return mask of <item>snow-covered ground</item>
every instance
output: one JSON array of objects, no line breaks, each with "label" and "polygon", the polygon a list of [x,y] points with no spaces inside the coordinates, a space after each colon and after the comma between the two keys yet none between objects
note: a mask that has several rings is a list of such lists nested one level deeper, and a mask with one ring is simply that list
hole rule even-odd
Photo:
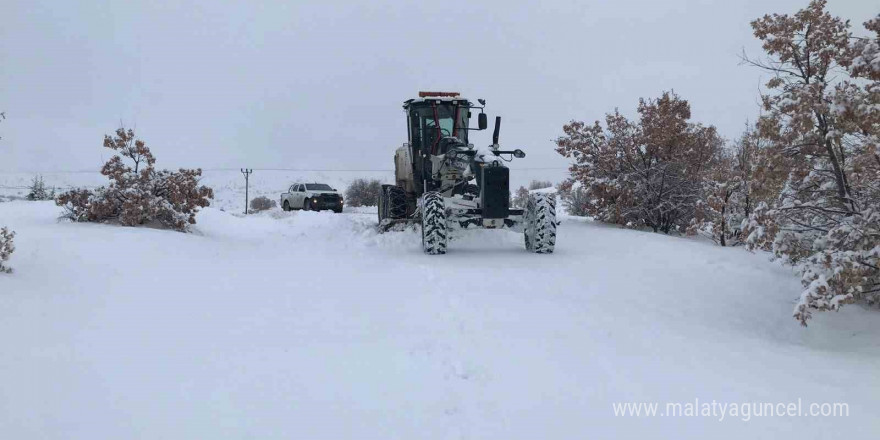
[{"label": "snow-covered ground", "polygon": [[[526,254],[520,235],[505,231],[470,231],[457,235],[445,256],[423,256],[417,230],[378,234],[371,209],[349,210],[344,214],[274,211],[245,217],[234,213],[239,191],[230,174],[214,181],[220,208],[204,209],[192,235],[153,229],[58,222],[59,209],[50,202],[0,202],[0,223],[17,230],[14,274],[0,276],[0,437],[12,439],[230,438],[387,439],[728,438],[875,438],[880,429],[880,377],[880,314],[851,306],[838,313],[818,313],[807,330],[789,316],[801,287],[790,269],[769,262],[766,256],[698,241],[603,226],[575,218],[563,218],[554,255]],[[619,402],[692,402],[843,402],[849,404],[849,417],[725,417],[615,417],[612,405]],[[254,173],[254,196],[283,189],[289,176],[268,183]]]}]

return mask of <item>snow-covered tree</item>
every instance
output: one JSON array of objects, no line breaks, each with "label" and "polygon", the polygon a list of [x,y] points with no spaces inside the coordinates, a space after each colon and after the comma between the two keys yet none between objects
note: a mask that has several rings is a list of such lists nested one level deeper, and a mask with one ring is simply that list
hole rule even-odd
[{"label": "snow-covered tree", "polygon": [[736,243],[739,237],[739,225],[743,220],[744,196],[744,182],[741,174],[737,168],[737,151],[723,149],[706,173],[701,185],[701,194],[696,204],[694,220],[687,232],[705,235],[722,246]]},{"label": "snow-covered tree", "polygon": [[[808,7],[792,15],[767,15],[752,22],[755,36],[762,40],[767,59],[746,61],[773,74],[766,86],[769,92],[762,98],[765,114],[757,121],[761,136],[769,141],[769,163],[789,171],[777,198],[771,202],[757,204],[746,225],[749,246],[769,248],[779,257],[801,269],[804,289],[794,311],[794,317],[805,326],[813,310],[838,310],[843,304],[855,302],[876,303],[880,302],[880,173],[880,157],[877,153],[879,100],[878,95],[876,46],[880,38],[853,41],[848,22],[826,12],[824,0],[813,0]],[[880,23],[875,19],[865,25],[877,34]]]},{"label": "snow-covered tree", "polygon": [[648,100],[641,98],[638,107],[639,121],[631,121],[616,111],[606,115],[604,129],[598,120],[592,126],[575,120],[563,127],[565,135],[557,139],[557,152],[575,161],[570,168],[572,179],[582,184],[588,195],[587,213],[599,220],[635,228],[649,227],[656,232],[683,231],[692,221],[701,188],[702,179],[723,144],[714,127],[692,123],[689,103],[672,92],[664,92],[660,98]]},{"label": "snow-covered tree", "polygon": [[6,227],[0,228],[0,273],[12,273],[12,268],[5,265],[5,264],[10,258],[15,249],[13,241],[15,235],[15,231],[11,231]]},{"label": "snow-covered tree", "polygon": [[29,187],[29,191],[26,197],[28,200],[35,201],[50,200],[54,198],[54,194],[46,188],[45,184],[43,180],[42,176],[38,175],[32,178],[32,181]]},{"label": "snow-covered tree", "polygon": [[199,184],[201,169],[158,170],[154,168],[155,158],[142,140],[136,139],[133,130],[121,128],[116,131],[115,136],[105,136],[104,147],[116,151],[115,155],[102,167],[101,173],[110,179],[110,185],[93,190],[77,189],[59,195],[56,199],[57,204],[64,207],[66,211],[65,217],[77,221],[99,222],[117,219],[122,225],[135,226],[156,221],[166,227],[184,232],[189,224],[195,224],[195,216],[200,208],[209,206],[209,199],[213,198],[213,190]]},{"label": "snow-covered tree", "polygon": [[515,190],[511,199],[511,205],[514,207],[525,208],[528,198],[529,193],[529,189],[524,186],[520,186],[517,190]]},{"label": "snow-covered tree", "polygon": [[702,181],[702,191],[696,207],[694,220],[687,232],[706,236],[723,246],[741,244],[743,238],[742,229],[756,206],[762,203],[773,203],[780,192],[788,171],[788,164],[784,161],[778,163],[771,161],[767,145],[755,128],[746,124],[746,130],[740,138],[731,145],[719,150],[719,154],[709,165]]},{"label": "snow-covered tree", "polygon": [[840,88],[837,101],[839,105],[838,110],[844,123],[861,144],[868,150],[876,153],[880,148],[880,102],[880,14],[875,18],[863,24],[866,29],[874,33],[873,37],[863,38],[857,38],[852,45],[853,59],[850,68],[850,75],[857,80],[847,82],[845,87]]}]

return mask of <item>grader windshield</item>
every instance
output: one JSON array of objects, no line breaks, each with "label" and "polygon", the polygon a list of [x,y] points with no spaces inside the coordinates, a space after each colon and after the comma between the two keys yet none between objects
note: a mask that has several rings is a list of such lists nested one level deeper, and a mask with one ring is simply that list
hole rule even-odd
[{"label": "grader windshield", "polygon": [[409,113],[411,141],[415,148],[433,151],[438,147],[439,139],[445,136],[455,136],[467,145],[468,135],[469,108],[466,101],[462,100],[461,102],[437,101],[429,101],[411,105]]}]

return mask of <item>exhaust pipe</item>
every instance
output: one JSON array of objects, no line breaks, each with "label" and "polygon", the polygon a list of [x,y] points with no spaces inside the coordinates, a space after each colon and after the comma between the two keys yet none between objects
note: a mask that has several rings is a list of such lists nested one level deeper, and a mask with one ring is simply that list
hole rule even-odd
[{"label": "exhaust pipe", "polygon": [[493,145],[498,145],[500,126],[501,117],[500,116],[496,116],[495,121],[495,123],[493,135]]}]

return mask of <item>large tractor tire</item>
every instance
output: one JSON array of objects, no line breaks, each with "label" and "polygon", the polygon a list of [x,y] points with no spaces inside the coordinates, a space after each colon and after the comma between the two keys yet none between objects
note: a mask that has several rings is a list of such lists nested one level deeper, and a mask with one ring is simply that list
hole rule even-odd
[{"label": "large tractor tire", "polygon": [[386,219],[401,219],[406,217],[406,194],[404,190],[398,186],[394,185],[382,185],[380,192],[378,203],[378,218],[380,225]]},{"label": "large tractor tire", "polygon": [[555,247],[556,235],[555,198],[553,195],[537,193],[535,194],[529,194],[525,212],[524,227],[524,232],[525,246],[528,251],[541,254],[546,253],[553,253]]},{"label": "large tractor tire", "polygon": [[422,227],[422,245],[425,253],[431,255],[445,254],[447,247],[448,228],[447,228],[445,204],[443,198],[440,193],[431,191],[424,194],[421,201]]}]

